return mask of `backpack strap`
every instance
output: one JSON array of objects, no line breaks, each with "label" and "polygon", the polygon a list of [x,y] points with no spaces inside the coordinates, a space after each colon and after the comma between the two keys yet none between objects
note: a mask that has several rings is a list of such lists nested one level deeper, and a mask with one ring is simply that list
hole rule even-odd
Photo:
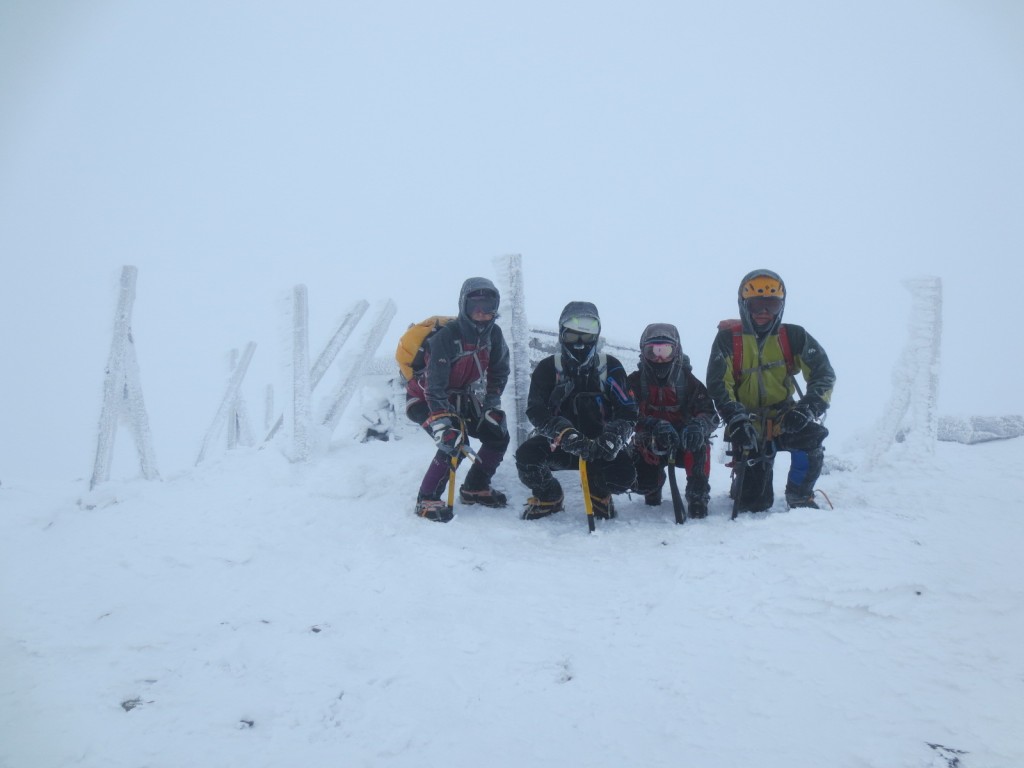
[{"label": "backpack strap", "polygon": [[[720,322],[718,326],[720,330],[728,329],[732,332],[733,360],[733,371],[734,381],[738,382],[742,374],[743,348],[743,335],[742,322],[737,319],[727,319]],[[792,380],[797,392],[803,396],[800,386],[796,379],[799,368],[795,361],[788,335],[786,324],[780,324],[778,332],[779,342],[784,359],[788,376]]]},{"label": "backpack strap", "polygon": [[788,336],[787,328],[784,324],[780,324],[778,336],[780,344],[786,364],[788,374],[793,377],[798,371],[791,348]]},{"label": "backpack strap", "polygon": [[[573,381],[565,377],[561,351],[554,353],[555,381],[555,386],[552,391],[549,406],[557,410],[573,391]],[[601,395],[608,381],[607,366],[607,356],[603,353],[599,353],[597,362],[599,382],[602,390]]]},{"label": "backpack strap", "polygon": [[803,399],[804,395],[796,376],[799,369],[795,362],[788,336],[786,325],[780,323],[779,334],[779,340],[780,344],[786,364],[788,376],[800,398]]},{"label": "backpack strap", "polygon": [[[676,396],[676,406],[668,406],[662,409],[668,411],[677,411],[685,417],[684,408],[688,392],[686,388],[685,376],[673,369],[673,379],[670,384]],[[651,379],[648,372],[648,367],[646,363],[642,363],[639,367],[640,388],[641,398],[650,401]],[[678,359],[674,364],[681,363]]]},{"label": "backpack strap", "polygon": [[[602,386],[607,380],[607,355],[603,352],[598,354],[598,373]],[[564,376],[561,350],[554,353],[554,363],[556,374],[556,384],[562,380]]]},{"label": "backpack strap", "polygon": [[742,373],[743,347],[742,328],[742,322],[738,319],[727,319],[719,322],[718,328],[721,330],[730,330],[732,334],[732,340],[733,352],[732,356],[734,381],[739,383]]}]

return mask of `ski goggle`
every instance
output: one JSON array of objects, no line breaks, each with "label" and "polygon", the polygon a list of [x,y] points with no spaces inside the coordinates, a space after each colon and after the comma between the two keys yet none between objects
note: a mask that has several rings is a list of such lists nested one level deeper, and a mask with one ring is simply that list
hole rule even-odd
[{"label": "ski goggle", "polygon": [[588,344],[596,343],[598,339],[598,334],[592,333],[586,333],[569,330],[563,330],[561,338],[563,342],[571,344],[579,343]]},{"label": "ski goggle", "polygon": [[655,343],[645,344],[643,348],[643,354],[645,359],[651,362],[658,363],[669,362],[674,359],[675,351],[675,345],[667,342],[657,342]]},{"label": "ski goggle", "polygon": [[489,296],[483,297],[471,297],[467,299],[466,308],[467,314],[472,315],[478,313],[488,315],[492,315],[496,313],[498,305],[498,299]]},{"label": "ski goggle", "polygon": [[777,315],[781,312],[783,304],[783,300],[775,297],[754,297],[745,300],[747,307],[751,314],[758,314],[767,312],[773,315]]}]

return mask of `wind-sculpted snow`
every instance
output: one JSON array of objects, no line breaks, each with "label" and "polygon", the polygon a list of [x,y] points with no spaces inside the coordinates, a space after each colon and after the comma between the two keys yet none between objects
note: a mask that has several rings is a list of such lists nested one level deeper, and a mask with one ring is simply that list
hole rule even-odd
[{"label": "wind-sculpted snow", "polygon": [[[518,516],[527,495],[508,460],[499,469],[495,484],[510,494],[509,509],[457,508],[447,526],[415,518],[411,507],[433,444],[413,423],[398,421],[388,442],[341,439],[317,462],[293,465],[278,450],[239,449],[162,482],[108,482],[76,504],[82,486],[0,487],[0,591],[4,620],[0,626],[0,765],[85,768],[293,766],[667,766],[1014,768],[1024,764],[1019,705],[1024,698],[1024,594],[1019,565],[1024,533],[1019,507],[1024,440],[968,446],[945,442],[924,457],[898,443],[868,477],[856,470],[832,472],[820,481],[835,510],[770,511],[729,521],[728,472],[715,458],[709,518],[675,526],[670,504],[651,509],[639,498],[618,497],[619,518],[588,534],[577,475],[561,472],[568,510],[545,520],[524,523]],[[846,470],[860,463],[852,453],[835,459]]]},{"label": "wind-sculpted snow", "polygon": [[1013,438],[1024,435],[1024,415],[1011,415],[1013,416],[991,417],[980,416],[968,417],[939,417],[938,440],[957,442],[968,444]]}]

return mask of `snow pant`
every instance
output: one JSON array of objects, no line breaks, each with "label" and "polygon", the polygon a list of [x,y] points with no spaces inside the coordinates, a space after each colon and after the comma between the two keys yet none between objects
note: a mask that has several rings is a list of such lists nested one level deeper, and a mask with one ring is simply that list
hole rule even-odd
[{"label": "snow pant", "polygon": [[[520,481],[531,489],[533,496],[542,501],[554,501],[563,497],[563,491],[560,483],[553,475],[554,471],[579,469],[579,457],[560,449],[551,450],[551,440],[541,435],[536,435],[521,443],[515,454],[516,465]],[[587,462],[587,471],[591,496],[604,498],[611,494],[624,493],[634,485],[636,474],[632,460],[627,451],[622,450],[612,460],[596,459]]]},{"label": "snow pant", "polygon": [[[482,419],[475,408],[467,408],[463,418],[467,436],[480,439],[480,449],[476,452],[479,460],[472,464],[463,485],[467,490],[483,490],[490,487],[490,481],[504,457],[510,441],[508,432],[486,420]],[[421,482],[419,498],[440,499],[446,489],[451,467],[451,456],[437,449]],[[429,416],[429,409],[424,401],[409,403],[407,413],[410,419],[421,426],[432,438],[432,432],[424,423]],[[465,457],[460,453],[459,462]]]},{"label": "snow pant", "polygon": [[[706,445],[696,453],[680,450],[676,454],[675,459],[676,465],[684,468],[686,479],[686,489],[685,494],[687,499],[698,498],[705,501],[710,492],[709,479],[711,464],[711,454],[710,445]],[[636,472],[636,481],[632,489],[638,493],[645,495],[652,493],[662,488],[666,479],[665,469],[668,465],[668,456],[662,457],[659,464],[649,464],[638,451],[632,458]]]},{"label": "snow pant", "polygon": [[813,495],[815,485],[822,471],[824,458],[823,440],[830,434],[825,427],[812,421],[800,432],[780,435],[771,442],[768,454],[745,468],[742,474],[743,479],[742,488],[737,487],[740,473],[734,474],[733,486],[730,494],[735,500],[739,495],[739,507],[745,511],[761,511],[769,508],[774,504],[773,473],[774,462],[778,452],[790,452],[790,467],[787,477],[786,494],[806,498]]}]

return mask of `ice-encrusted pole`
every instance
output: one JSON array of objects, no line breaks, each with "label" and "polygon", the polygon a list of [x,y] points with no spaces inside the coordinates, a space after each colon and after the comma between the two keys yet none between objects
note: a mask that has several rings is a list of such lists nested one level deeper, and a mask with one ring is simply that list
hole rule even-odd
[{"label": "ice-encrusted pole", "polygon": [[288,389],[284,419],[285,433],[287,437],[286,455],[292,461],[303,461],[309,458],[312,450],[311,439],[311,397],[308,340],[308,292],[305,285],[296,285],[293,291],[291,344],[289,362],[290,376],[286,377]]},{"label": "ice-encrusted pole", "polygon": [[[310,393],[315,389],[369,307],[369,303],[365,300],[359,300],[345,313],[336,331],[313,365],[309,375],[310,381]],[[269,429],[265,441],[271,440],[283,424],[283,416],[280,416]],[[268,420],[272,411],[272,396],[268,394]]]},{"label": "ice-encrusted pole", "polygon": [[343,377],[328,400],[320,423],[326,427],[328,437],[334,432],[349,402],[357,390],[366,372],[373,360],[377,350],[397,310],[395,303],[388,298],[381,307],[373,324],[365,337],[361,348],[354,358],[344,369]]},{"label": "ice-encrusted pole", "polygon": [[892,374],[892,397],[878,426],[867,456],[869,466],[874,465],[895,441],[904,440],[913,452],[931,454],[935,452],[938,435],[938,423],[937,406],[940,375],[940,355],[942,328],[942,278],[929,276],[905,280],[903,284],[912,293],[912,306],[908,341]]},{"label": "ice-encrusted pole", "polygon": [[[227,448],[231,450],[236,448],[240,445],[248,447],[254,444],[253,432],[245,399],[239,387],[233,400],[228,418]],[[233,349],[229,356],[229,366],[233,374],[240,366],[239,354],[237,349]]]},{"label": "ice-encrusted pole", "polygon": [[105,373],[104,394],[100,417],[96,455],[89,489],[109,480],[118,423],[124,417],[131,428],[138,454],[142,476],[148,480],[159,478],[149,423],[140,382],[140,376],[131,328],[131,317],[136,293],[137,267],[127,265],[122,268],[118,306],[115,314],[112,343]]},{"label": "ice-encrusted pole", "polygon": [[530,379],[529,336],[529,325],[526,317],[522,270],[522,258],[519,253],[495,258],[494,263],[502,285],[501,313],[502,317],[501,325],[507,336],[511,355],[512,375],[506,388],[503,404],[513,423],[516,437],[515,445],[521,445],[529,435],[530,427],[526,414],[527,399]]},{"label": "ice-encrusted pole", "polygon": [[237,445],[239,436],[239,419],[245,419],[244,427],[245,435],[242,441],[251,446],[252,441],[247,419],[244,414],[244,403],[241,399],[240,390],[256,347],[255,342],[249,342],[239,359],[235,362],[236,352],[232,355],[233,365],[226,391],[203,440],[195,464],[200,464],[204,460],[209,449],[223,429],[227,428],[227,448],[232,448]]}]

